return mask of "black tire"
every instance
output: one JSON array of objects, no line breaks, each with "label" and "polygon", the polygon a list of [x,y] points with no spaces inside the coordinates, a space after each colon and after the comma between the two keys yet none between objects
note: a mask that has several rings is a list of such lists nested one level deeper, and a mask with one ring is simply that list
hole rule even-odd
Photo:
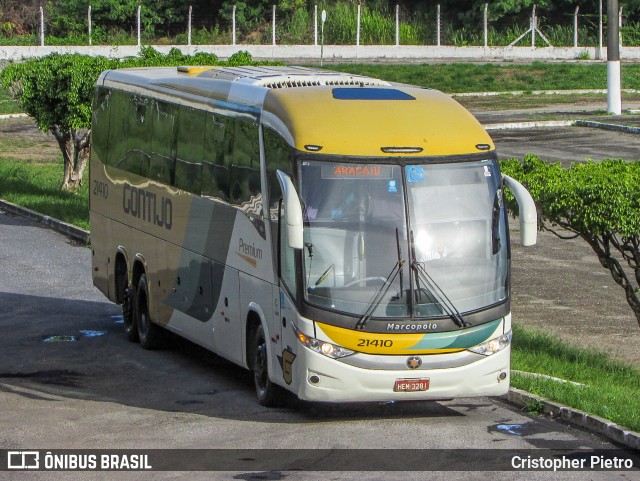
[{"label": "black tire", "polygon": [[259,404],[266,407],[274,407],[280,405],[283,399],[281,388],[270,381],[268,369],[267,346],[263,328],[261,324],[257,327],[254,337],[254,340],[252,348],[253,358],[252,366],[254,374],[254,383]]},{"label": "black tire", "polygon": [[137,328],[138,337],[141,345],[144,349],[151,350],[162,347],[163,341],[163,335],[162,328],[152,322],[149,315],[148,302],[148,291],[146,275],[142,274],[139,280],[136,292],[136,296],[134,306],[134,317]]},{"label": "black tire", "polygon": [[138,342],[139,338],[137,325],[134,316],[134,308],[135,300],[133,294],[133,288],[129,286],[130,287],[125,288],[123,297],[122,308],[123,318],[126,338],[131,342]]}]

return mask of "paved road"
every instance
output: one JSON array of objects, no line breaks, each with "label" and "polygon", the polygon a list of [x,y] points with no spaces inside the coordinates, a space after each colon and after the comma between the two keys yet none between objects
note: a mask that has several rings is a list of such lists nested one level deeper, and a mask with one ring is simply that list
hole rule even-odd
[{"label": "paved road", "polygon": [[[598,161],[607,158],[622,158],[626,160],[640,160],[640,134],[625,133],[600,129],[574,126],[572,127],[548,127],[528,129],[491,130],[489,132],[495,143],[500,158],[522,157],[530,152],[545,160],[562,163],[566,167],[575,162],[583,162],[588,159]],[[552,120],[587,120],[632,126],[639,126],[640,116],[635,115],[613,116],[602,115],[601,108],[606,108],[606,104],[601,104],[573,106],[569,104],[553,105],[547,107],[522,111],[472,111],[483,125]],[[625,108],[640,107],[640,105],[625,105]]]},{"label": "paved road", "polygon": [[[90,285],[90,249],[71,245],[64,237],[26,221],[0,212],[0,405],[0,449],[109,448],[483,448],[496,449],[492,456],[510,456],[511,449],[554,448],[612,448],[607,441],[544,418],[533,418],[498,400],[485,398],[433,403],[353,405],[336,407],[293,402],[285,408],[267,409],[257,405],[248,373],[183,341],[171,350],[148,352],[124,340],[118,309]],[[189,475],[189,479],[317,479],[321,474],[282,472],[263,474],[220,473]],[[399,479],[392,473],[332,472],[321,475],[333,479]],[[181,479],[185,474],[171,473],[131,474],[125,477],[120,473],[118,479]],[[590,472],[589,479],[630,479],[628,473]],[[550,479],[550,473],[509,473],[509,479]],[[51,473],[23,473],[14,479],[51,479]],[[48,336],[77,336],[76,342],[42,342]],[[113,474],[85,473],[82,479],[113,479]],[[425,473],[415,472],[402,475],[402,479],[424,479]],[[79,479],[78,473],[58,473],[56,479]],[[470,479],[486,479],[487,473],[477,472],[464,476]],[[583,479],[584,473],[565,473],[564,479]],[[455,473],[440,473],[434,479],[455,479]],[[482,467],[484,458],[462,460]],[[451,450],[452,459],[462,456]],[[364,456],[362,470],[367,466]]]}]

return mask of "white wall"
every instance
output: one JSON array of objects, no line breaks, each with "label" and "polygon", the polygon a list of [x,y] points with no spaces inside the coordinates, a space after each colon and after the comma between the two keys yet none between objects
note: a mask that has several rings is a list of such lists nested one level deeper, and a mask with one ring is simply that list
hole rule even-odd
[{"label": "white wall", "polygon": [[[324,45],[324,57],[327,61],[336,60],[366,60],[403,59],[428,61],[442,59],[479,60],[573,60],[587,53],[589,59],[598,59],[598,47],[564,47],[560,48],[548,47],[541,48],[521,47],[495,47],[411,46],[346,46]],[[177,45],[173,46],[152,46],[158,51],[166,53],[173,47],[179,48],[185,55],[200,52],[214,53],[223,60],[239,50],[247,51],[256,59],[272,60],[289,59],[307,59],[313,62],[320,59],[320,46],[306,45],[201,45],[196,46]],[[0,46],[0,60],[16,60],[44,56],[54,52],[63,53],[77,53],[91,55],[100,55],[112,58],[120,58],[137,55],[139,46]],[[640,60],[640,47],[622,47],[620,52],[622,60]],[[602,53],[602,60],[606,59],[606,47]]]}]

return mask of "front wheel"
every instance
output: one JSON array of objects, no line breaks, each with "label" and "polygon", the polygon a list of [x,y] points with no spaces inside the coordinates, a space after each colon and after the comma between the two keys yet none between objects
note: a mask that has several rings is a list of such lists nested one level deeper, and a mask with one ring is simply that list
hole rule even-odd
[{"label": "front wheel", "polygon": [[254,381],[258,400],[261,405],[267,407],[273,407],[279,405],[282,400],[282,393],[280,387],[272,383],[269,378],[267,351],[266,341],[263,326],[259,325],[255,333],[253,347],[253,363]]}]

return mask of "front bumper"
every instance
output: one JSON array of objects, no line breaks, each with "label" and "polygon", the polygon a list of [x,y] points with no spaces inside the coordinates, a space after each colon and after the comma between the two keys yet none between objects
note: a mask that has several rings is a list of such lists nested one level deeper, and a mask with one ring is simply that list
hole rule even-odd
[{"label": "front bumper", "polygon": [[[297,394],[302,400],[329,402],[358,402],[377,401],[432,400],[466,397],[504,395],[508,391],[510,379],[510,346],[494,354],[465,365],[443,369],[430,368],[430,356],[421,356],[424,362],[421,369],[392,370],[376,369],[363,369],[327,357],[307,349],[300,349],[298,355],[303,357],[298,365],[300,379]],[[428,391],[408,392],[394,392],[395,381],[399,379],[423,379],[428,378],[430,382]],[[392,356],[405,358],[409,356]]]}]

